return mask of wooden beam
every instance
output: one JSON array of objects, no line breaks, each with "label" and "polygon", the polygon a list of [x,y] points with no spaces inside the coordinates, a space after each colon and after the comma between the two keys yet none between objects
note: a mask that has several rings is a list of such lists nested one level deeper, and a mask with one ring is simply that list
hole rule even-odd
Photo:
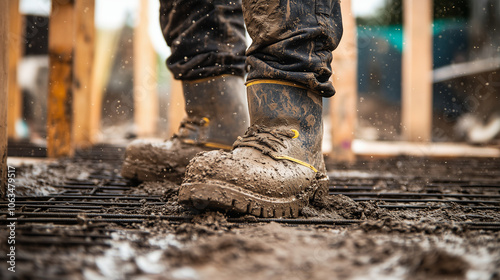
[{"label": "wooden beam", "polygon": [[8,167],[9,166],[11,166],[15,168],[19,167],[21,168],[24,166],[30,165],[45,164],[47,165],[53,163],[57,163],[58,159],[51,158],[31,157],[13,157],[9,156],[7,160]]},{"label": "wooden beam", "polygon": [[49,26],[49,71],[48,114],[47,119],[48,123],[47,132],[47,152],[49,157],[57,157],[72,156],[74,152],[74,148],[72,144],[72,79],[74,32],[74,5],[73,1],[52,1],[52,7]]},{"label": "wooden beam", "polygon": [[391,141],[372,141],[356,139],[353,143],[353,149],[357,156],[361,156],[370,158],[379,157],[385,158],[390,157],[404,156],[425,157],[455,158],[458,157],[484,157],[488,158],[493,157],[497,158],[500,157],[500,150],[496,147],[483,147],[459,143],[423,143],[413,142]]},{"label": "wooden beam", "polygon": [[93,67],[91,79],[92,82],[91,87],[91,109],[89,121],[89,133],[92,137],[91,141],[94,142],[98,141],[102,138],[101,129],[102,105],[104,92],[110,76],[114,55],[118,46],[118,42],[121,34],[120,30],[104,30],[96,30],[96,45],[93,62]]},{"label": "wooden beam", "polygon": [[139,21],[135,29],[134,38],[134,120],[138,136],[143,137],[153,136],[156,132],[157,124],[159,116],[159,105],[157,89],[157,62],[156,55],[149,37],[148,30],[149,17],[148,16],[148,0],[141,0],[140,3]]},{"label": "wooden beam", "polygon": [[73,82],[73,110],[73,140],[76,148],[85,148],[91,146],[95,137],[91,133],[91,127],[90,116],[91,112],[96,112],[92,108],[92,72],[95,43],[95,28],[94,24],[95,12],[95,0],[75,0],[75,31],[74,62],[73,71],[74,69]]},{"label": "wooden beam", "polygon": [[402,105],[402,115],[403,135],[405,140],[412,141],[431,141],[432,113],[432,22],[433,0],[404,0],[404,46],[403,50]]},{"label": "wooden beam", "polygon": [[459,78],[475,75],[496,70],[500,70],[500,57],[493,57],[485,59],[479,59],[471,61],[451,64],[433,70],[433,83],[437,83]]},{"label": "wooden beam", "polygon": [[332,77],[337,93],[334,97],[330,99],[331,104],[330,111],[332,146],[331,157],[335,160],[345,162],[351,162],[356,159],[352,150],[352,142],[354,138],[354,132],[357,120],[356,101],[357,103],[357,39],[355,19],[351,7],[351,0],[342,0],[341,5],[344,31],[342,39],[338,47],[333,53],[333,58],[332,68],[334,73]]},{"label": "wooden beam", "polygon": [[8,0],[8,5],[9,15],[8,13],[9,25],[9,34],[7,39],[8,43],[8,58],[9,56],[8,65],[9,73],[8,80],[9,78],[8,87],[8,124],[7,126],[9,138],[18,138],[15,128],[16,127],[16,123],[22,119],[22,95],[17,80],[17,69],[21,56],[23,40],[22,33],[22,17],[19,11],[19,0]]},{"label": "wooden beam", "polygon": [[[8,141],[7,134],[7,111],[8,105],[6,101],[8,94],[8,53],[4,51],[0,51],[0,100],[4,100],[0,104],[0,198],[5,198],[7,186],[7,145]],[[9,14],[9,7],[8,1],[0,1],[0,50],[6,50],[8,46],[9,22],[8,24]]]},{"label": "wooden beam", "polygon": [[168,136],[170,137],[174,135],[178,130],[180,124],[182,120],[186,115],[185,110],[185,103],[182,86],[182,82],[179,80],[175,80],[172,74],[171,85],[171,89],[169,99],[169,104],[167,109],[168,111]]}]

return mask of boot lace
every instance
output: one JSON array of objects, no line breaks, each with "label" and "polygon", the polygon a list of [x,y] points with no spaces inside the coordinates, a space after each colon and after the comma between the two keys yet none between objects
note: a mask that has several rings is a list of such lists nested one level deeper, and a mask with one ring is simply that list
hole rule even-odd
[{"label": "boot lace", "polygon": [[[207,117],[199,118],[193,118],[185,117],[181,122],[178,132],[174,134],[173,138],[178,138],[182,143],[192,145],[196,145],[205,147],[209,148],[218,149],[231,150],[232,147],[227,145],[218,143],[201,140],[199,139],[205,139],[205,134],[208,131],[204,129],[209,125],[210,121]],[[197,136],[193,139],[192,135],[196,135]]]},{"label": "boot lace", "polygon": [[273,129],[257,125],[251,125],[243,137],[238,137],[238,138],[233,145],[233,149],[240,147],[252,147],[258,149],[265,155],[267,155],[276,160],[286,160],[294,162],[309,168],[319,175],[322,174],[315,167],[308,163],[286,155],[279,154],[279,146],[286,148],[284,140],[288,138],[297,138],[299,134],[298,130],[293,129],[273,128]]},{"label": "boot lace", "polygon": [[272,129],[265,126],[253,125],[248,128],[248,129],[244,136],[237,139],[233,145],[233,149],[237,147],[253,147],[259,149],[263,154],[268,155],[274,155],[274,153],[279,151],[279,146],[286,148],[286,146],[283,141],[288,138],[294,138],[298,137],[298,131],[293,129],[273,128]]},{"label": "boot lace", "polygon": [[188,137],[189,132],[187,131],[191,131],[195,132],[198,131],[200,127],[207,127],[210,121],[208,118],[204,117],[200,119],[201,118],[192,118],[186,117],[181,121],[178,132],[174,134],[173,138],[184,138]]}]

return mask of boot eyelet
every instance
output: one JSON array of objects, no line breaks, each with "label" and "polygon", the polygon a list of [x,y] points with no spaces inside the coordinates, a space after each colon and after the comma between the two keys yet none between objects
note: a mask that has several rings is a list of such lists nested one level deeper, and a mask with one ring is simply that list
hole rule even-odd
[{"label": "boot eyelet", "polygon": [[209,125],[210,121],[207,117],[203,117],[201,121],[201,125],[206,127],[207,126]]}]

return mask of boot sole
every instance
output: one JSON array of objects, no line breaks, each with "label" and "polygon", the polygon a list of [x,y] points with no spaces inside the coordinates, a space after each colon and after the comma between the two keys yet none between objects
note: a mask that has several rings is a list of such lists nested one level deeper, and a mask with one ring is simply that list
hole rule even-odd
[{"label": "boot sole", "polygon": [[193,207],[200,210],[209,209],[218,209],[229,210],[244,214],[250,214],[258,217],[271,218],[278,218],[282,217],[287,218],[293,218],[298,217],[300,210],[308,204],[308,195],[303,199],[299,199],[295,197],[281,198],[273,198],[265,196],[246,190],[234,185],[216,181],[211,181],[206,183],[186,183],[182,185],[179,191],[179,202]]},{"label": "boot sole", "polygon": [[125,160],[122,166],[121,173],[122,177],[129,179],[141,181],[158,181],[167,180],[175,182],[179,184],[182,180],[183,173],[173,170],[169,170],[166,168],[161,168],[157,165],[150,164],[149,162],[144,161],[136,160],[132,162],[127,160]]}]

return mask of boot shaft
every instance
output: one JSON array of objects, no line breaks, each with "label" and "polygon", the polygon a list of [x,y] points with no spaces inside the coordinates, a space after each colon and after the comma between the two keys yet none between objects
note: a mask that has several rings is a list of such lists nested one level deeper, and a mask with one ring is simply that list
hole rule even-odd
[{"label": "boot shaft", "polygon": [[243,78],[236,76],[227,75],[192,81],[183,81],[183,89],[185,100],[185,108],[187,115],[187,121],[193,123],[195,128],[188,131],[182,131],[187,138],[202,143],[211,142],[230,146],[238,136],[243,134],[249,123],[248,109]]},{"label": "boot shaft", "polygon": [[264,126],[270,128],[283,128],[298,131],[297,138],[292,141],[300,143],[292,147],[290,156],[296,157],[313,165],[322,170],[324,169],[324,162],[322,152],[323,125],[322,120],[322,98],[313,92],[300,86],[273,80],[247,84],[247,91],[251,125]]}]

